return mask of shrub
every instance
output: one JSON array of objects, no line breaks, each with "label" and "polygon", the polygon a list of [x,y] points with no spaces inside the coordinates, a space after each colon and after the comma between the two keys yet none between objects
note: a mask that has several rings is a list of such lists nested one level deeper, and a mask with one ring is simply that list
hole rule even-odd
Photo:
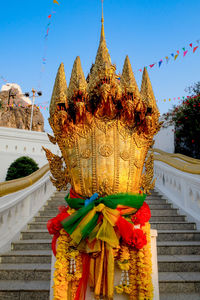
[{"label": "shrub", "polygon": [[32,159],[24,156],[19,158],[12,163],[8,169],[6,177],[6,181],[24,177],[29,175],[39,169],[39,168],[36,162]]}]

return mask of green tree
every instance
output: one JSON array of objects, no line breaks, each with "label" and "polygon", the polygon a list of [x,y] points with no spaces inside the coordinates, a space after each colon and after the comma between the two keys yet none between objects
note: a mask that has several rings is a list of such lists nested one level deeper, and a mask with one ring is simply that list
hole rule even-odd
[{"label": "green tree", "polygon": [[24,177],[29,175],[39,169],[39,168],[36,162],[32,159],[28,157],[24,156],[19,158],[12,163],[8,169],[6,177],[6,181]]},{"label": "green tree", "polygon": [[180,153],[196,158],[200,159],[200,82],[199,82],[190,87],[187,89],[192,96],[186,98],[188,99],[183,100],[182,104],[173,108],[173,110],[166,114],[166,119],[168,119],[175,124],[175,152]]}]

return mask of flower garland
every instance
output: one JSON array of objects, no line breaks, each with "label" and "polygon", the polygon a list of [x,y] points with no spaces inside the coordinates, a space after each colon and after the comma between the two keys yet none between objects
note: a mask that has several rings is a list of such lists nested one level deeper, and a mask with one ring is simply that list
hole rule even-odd
[{"label": "flower garland", "polygon": [[[150,226],[148,222],[151,216],[149,207],[145,202],[135,214],[131,214],[124,215],[120,206],[116,211],[116,220],[113,226],[113,233],[120,237],[119,251],[114,256],[114,251],[115,247],[110,248],[112,254],[113,268],[114,273],[114,259],[118,258],[117,263],[121,271],[121,279],[119,285],[115,286],[115,289],[118,294],[124,293],[128,294],[130,300],[153,300],[153,288],[151,275],[152,269],[150,239]],[[62,221],[68,218],[74,212],[73,208],[59,207],[60,213],[54,218],[48,221],[47,227],[50,234],[54,235],[52,243],[52,248],[55,254],[56,242],[57,239],[57,248],[55,268],[54,279],[54,300],[68,300],[74,299],[76,300],[85,299],[85,294],[87,283],[86,267],[84,272],[84,260],[83,255],[86,257],[88,268],[91,255],[84,251],[86,254],[81,255],[77,247],[70,235],[62,227]],[[97,210],[101,213],[104,208],[104,215],[106,210],[104,203],[98,205],[102,208]],[[99,263],[102,264],[105,259],[104,254],[102,258],[102,262],[95,262],[97,268],[99,268]],[[98,218],[102,223],[103,215]],[[109,289],[110,296],[114,293]],[[114,210],[107,211],[114,214]],[[85,223],[83,219],[81,226]],[[84,243],[87,245],[87,238]],[[93,274],[94,279],[97,275]],[[111,232],[108,237],[111,238]],[[104,282],[104,274],[102,279]]]},{"label": "flower garland", "polygon": [[[78,287],[79,281],[82,276],[82,270],[81,265],[82,263],[81,256],[79,253],[79,251],[74,248],[71,243],[71,239],[64,229],[60,229],[60,235],[57,242],[57,248],[55,268],[54,277],[54,300],[62,300],[75,299],[76,292]],[[73,267],[71,261],[75,261],[75,265]]]},{"label": "flower garland", "polygon": [[122,279],[119,285],[115,287],[117,293],[120,294],[124,292],[129,295],[129,300],[153,300],[153,287],[151,275],[152,275],[152,269],[151,248],[150,225],[148,221],[143,227],[143,230],[146,236],[147,240],[147,244],[143,248],[138,250],[132,247],[127,248],[122,245],[121,248],[121,256],[119,260],[118,264],[121,270],[129,270],[129,286],[125,281],[123,284],[124,276],[122,276]]}]

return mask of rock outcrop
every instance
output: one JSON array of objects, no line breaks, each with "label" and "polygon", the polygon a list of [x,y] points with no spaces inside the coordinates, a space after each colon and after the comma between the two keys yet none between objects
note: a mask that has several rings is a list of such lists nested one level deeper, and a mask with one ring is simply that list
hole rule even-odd
[{"label": "rock outcrop", "polygon": [[[23,129],[28,130],[30,129],[31,115],[32,106],[30,105],[31,101],[27,98],[27,101],[22,93],[20,93],[21,89],[11,87],[10,89],[5,90],[5,89],[0,92],[0,126],[7,127]],[[44,120],[43,116],[38,107],[34,106],[33,115],[32,130],[37,131],[44,132]]]}]

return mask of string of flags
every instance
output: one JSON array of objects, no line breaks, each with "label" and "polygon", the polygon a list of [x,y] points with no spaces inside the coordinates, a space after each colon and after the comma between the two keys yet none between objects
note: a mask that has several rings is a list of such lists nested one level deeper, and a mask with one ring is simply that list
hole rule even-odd
[{"label": "string of flags", "polygon": [[1,75],[0,77],[3,82],[5,83],[9,82]]},{"label": "string of flags", "polygon": [[[165,61],[167,65],[169,61],[176,61],[179,56],[182,56],[184,58],[187,54],[187,53],[192,51],[193,55],[199,47],[200,39],[197,39],[194,43],[190,43],[188,46],[188,48],[184,47],[183,46],[181,50],[177,50],[164,58],[159,60],[158,62],[154,62],[154,63],[144,67],[151,69],[157,65],[159,69],[163,64]],[[143,68],[141,68],[137,70],[140,72],[144,71],[143,70]]]},{"label": "string of flags", "polygon": [[[7,107],[19,107],[24,108],[28,107],[28,105],[24,106],[26,105],[13,103],[11,104],[4,105]],[[38,109],[43,109],[48,111],[49,109],[49,105],[44,105],[46,106],[40,105],[36,105],[34,106]]]},{"label": "string of flags", "polygon": [[[50,27],[51,26],[53,17],[56,12],[54,9],[53,9],[51,13],[47,16],[48,22],[46,26],[45,36],[44,37],[44,38],[46,42],[49,35]],[[45,42],[44,53],[44,54],[42,58],[42,64],[45,65],[47,61],[47,54],[46,56],[47,52],[46,54],[47,50],[47,46]],[[59,2],[57,0],[53,0],[53,4],[59,5]],[[43,69],[44,71],[44,68]]]},{"label": "string of flags", "polygon": [[189,99],[195,99],[199,97],[200,97],[200,93],[199,95],[193,96],[187,96],[177,97],[167,98],[160,100],[156,100],[156,102],[162,102],[160,101],[164,102],[168,102],[172,101],[170,102],[177,101],[179,102],[186,101]]}]

